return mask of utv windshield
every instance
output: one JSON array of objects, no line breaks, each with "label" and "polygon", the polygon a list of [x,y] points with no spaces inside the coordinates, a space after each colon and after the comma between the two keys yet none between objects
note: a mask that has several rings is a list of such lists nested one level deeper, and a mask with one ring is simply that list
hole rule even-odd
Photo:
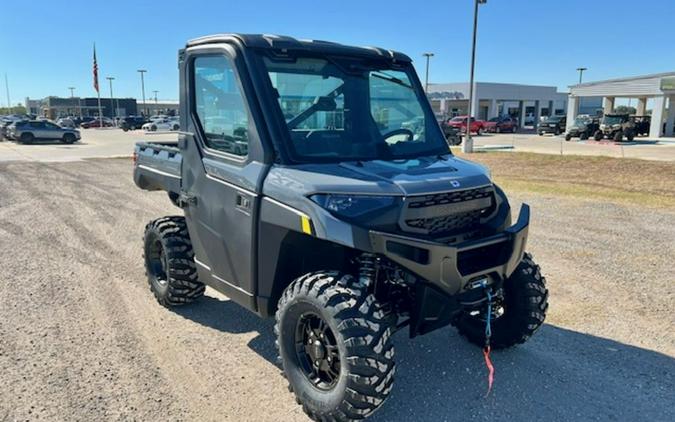
[{"label": "utv windshield", "polygon": [[333,162],[359,160],[391,160],[449,153],[449,149],[432,111],[425,102],[424,94],[411,74],[409,68],[394,68],[390,63],[352,58],[301,57],[276,59],[264,55],[263,59],[272,84],[278,94],[278,101],[290,138],[290,151],[295,160],[309,162]]},{"label": "utv windshield", "polygon": [[625,120],[624,116],[614,116],[608,115],[603,117],[603,123],[607,125],[611,125],[622,124]]}]

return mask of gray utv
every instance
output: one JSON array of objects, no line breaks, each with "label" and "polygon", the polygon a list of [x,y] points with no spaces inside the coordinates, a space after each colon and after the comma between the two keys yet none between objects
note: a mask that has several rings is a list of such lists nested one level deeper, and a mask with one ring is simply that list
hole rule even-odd
[{"label": "gray utv", "polygon": [[[394,379],[395,357],[392,335],[405,326],[412,338],[452,324],[473,344],[501,349],[525,342],[544,322],[548,292],[538,266],[525,251],[530,212],[524,204],[513,225],[509,203],[503,191],[493,183],[487,168],[452,155],[408,56],[380,48],[359,48],[321,41],[302,41],[282,36],[230,34],[195,39],[179,52],[181,129],[177,143],[137,143],[135,150],[134,181],[142,190],[166,190],[170,199],[185,215],[158,218],[145,226],[144,258],[151,291],[163,306],[183,305],[201,297],[207,285],[262,317],[276,317],[275,331],[282,370],[304,411],[316,421],[349,421],[363,419],[380,407],[390,394]],[[491,327],[492,335],[486,338],[486,326]]]}]

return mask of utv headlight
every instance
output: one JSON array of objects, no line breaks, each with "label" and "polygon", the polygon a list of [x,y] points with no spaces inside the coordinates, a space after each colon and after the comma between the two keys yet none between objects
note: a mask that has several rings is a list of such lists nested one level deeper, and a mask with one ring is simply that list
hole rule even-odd
[{"label": "utv headlight", "polygon": [[397,202],[397,198],[393,196],[377,196],[355,195],[325,194],[316,194],[309,197],[311,200],[332,213],[347,218],[355,218],[379,211],[383,211],[388,208],[393,206]]}]

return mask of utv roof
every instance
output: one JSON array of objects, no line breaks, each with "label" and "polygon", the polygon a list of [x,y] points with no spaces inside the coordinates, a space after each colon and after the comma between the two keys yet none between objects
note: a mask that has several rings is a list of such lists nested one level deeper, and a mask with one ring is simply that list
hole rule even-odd
[{"label": "utv roof", "polygon": [[246,48],[266,49],[313,52],[329,54],[354,56],[369,57],[377,59],[387,59],[398,61],[411,62],[412,60],[406,55],[402,53],[376,47],[355,47],[327,41],[298,39],[286,36],[267,34],[229,34],[225,33],[206,36],[193,39],[187,42],[187,48],[200,45],[223,43],[224,42],[236,43]]}]

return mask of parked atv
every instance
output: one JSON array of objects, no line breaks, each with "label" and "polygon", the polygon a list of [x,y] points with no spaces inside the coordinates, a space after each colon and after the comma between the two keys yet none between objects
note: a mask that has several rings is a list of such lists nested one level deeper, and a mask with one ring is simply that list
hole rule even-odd
[{"label": "parked atv", "polygon": [[462,134],[459,128],[452,126],[444,124],[442,127],[444,134],[449,145],[454,146],[460,145],[462,141]]},{"label": "parked atv", "polygon": [[[166,190],[173,203],[184,210],[184,216],[160,217],[146,225],[143,249],[149,285],[159,304],[169,307],[190,303],[204,294],[206,284],[262,317],[274,317],[276,342],[284,375],[303,410],[316,421],[352,421],[364,419],[382,406],[392,391],[395,371],[394,332],[407,326],[411,338],[452,324],[472,343],[480,347],[505,348],[526,342],[545,321],[548,292],[538,265],[525,250],[531,209],[524,203],[513,225],[509,201],[484,166],[453,156],[408,56],[385,49],[352,47],[321,41],[302,41],[283,36],[229,34],[195,39],[179,52],[181,134],[177,143],[137,143],[135,150],[134,181],[142,190]],[[446,354],[418,358],[451,359],[452,351]],[[244,150],[231,148],[236,143],[248,145]]]},{"label": "parked atv", "polygon": [[565,135],[565,140],[570,141],[574,137],[578,137],[582,140],[587,140],[596,133],[599,129],[599,119],[591,117],[587,115],[579,115],[575,120],[573,124],[567,131]]},{"label": "parked atv", "polygon": [[623,141],[624,137],[632,142],[636,134],[635,131],[635,124],[630,118],[628,114],[605,114],[602,119],[599,129],[594,133],[594,139],[599,141],[605,138],[618,142]]},{"label": "parked atv", "polygon": [[651,123],[651,116],[632,116],[629,118],[633,121],[635,129],[635,136],[645,135],[649,135]]}]

